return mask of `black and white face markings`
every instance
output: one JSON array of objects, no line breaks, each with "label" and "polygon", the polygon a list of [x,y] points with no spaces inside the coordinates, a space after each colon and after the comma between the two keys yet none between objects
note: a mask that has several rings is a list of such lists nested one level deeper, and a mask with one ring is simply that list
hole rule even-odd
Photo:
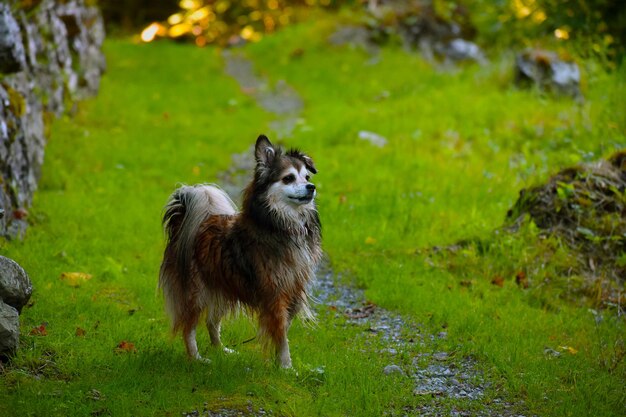
[{"label": "black and white face markings", "polygon": [[314,200],[316,193],[315,185],[310,182],[310,173],[304,165],[298,166],[291,164],[282,171],[278,181],[274,182],[270,187],[267,193],[267,199],[270,206],[276,210],[297,209],[310,203]]}]

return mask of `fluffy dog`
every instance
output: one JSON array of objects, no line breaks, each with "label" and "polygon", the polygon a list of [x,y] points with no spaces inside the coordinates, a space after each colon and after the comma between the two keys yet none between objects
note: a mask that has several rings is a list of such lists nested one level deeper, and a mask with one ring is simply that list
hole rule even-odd
[{"label": "fluffy dog", "polygon": [[193,358],[200,358],[196,341],[196,328],[200,317],[206,313],[206,322],[212,345],[222,347],[220,336],[220,322],[223,317],[242,308],[258,316],[260,337],[274,347],[278,364],[285,368],[292,367],[287,335],[292,319],[299,313],[308,318],[312,317],[308,304],[308,291],[315,269],[321,258],[321,226],[315,202],[316,188],[310,181],[310,175],[317,173],[313,160],[305,154],[297,150],[284,151],[274,145],[262,134],[257,140],[254,152],[256,163],[253,179],[244,191],[242,208],[239,212],[230,198],[219,188],[209,185],[182,186],[173,192],[164,210],[163,221],[167,242],[160,270],[159,287],[163,290],[166,309],[171,318],[174,334],[181,330],[188,355]]}]

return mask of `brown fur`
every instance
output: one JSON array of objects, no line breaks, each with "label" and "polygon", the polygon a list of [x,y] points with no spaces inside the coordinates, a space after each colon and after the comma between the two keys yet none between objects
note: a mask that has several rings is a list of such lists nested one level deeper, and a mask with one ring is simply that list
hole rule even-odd
[{"label": "brown fur", "polygon": [[[284,206],[272,207],[267,198],[272,184],[279,184],[286,169],[293,167],[299,172],[316,172],[313,161],[297,150],[283,154],[281,149],[275,149],[266,137],[260,136],[255,151],[257,162],[254,179],[245,190],[242,212],[237,213],[224,193],[215,187],[203,185],[179,188],[172,196],[166,208],[164,223],[169,238],[161,268],[160,283],[171,318],[174,332],[182,331],[188,355],[199,358],[195,337],[195,329],[202,314],[207,311],[206,321],[213,345],[221,346],[219,331],[222,317],[243,308],[258,315],[260,335],[274,346],[280,366],[291,367],[287,335],[292,320],[299,311],[310,317],[307,290],[321,256],[321,228],[314,200],[287,207],[288,213],[274,213]],[[314,186],[307,181],[306,189],[313,197]]]}]

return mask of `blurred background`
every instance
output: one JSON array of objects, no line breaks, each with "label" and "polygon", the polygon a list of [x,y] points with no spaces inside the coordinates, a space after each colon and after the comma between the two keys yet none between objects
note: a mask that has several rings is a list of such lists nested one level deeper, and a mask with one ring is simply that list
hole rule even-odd
[{"label": "blurred background", "polygon": [[626,35],[626,9],[622,1],[604,0],[476,0],[453,1],[439,0],[281,0],[164,0],[158,1],[142,0],[120,1],[99,1],[110,34],[143,31],[144,42],[163,37],[192,42],[202,46],[209,44],[227,45],[243,41],[258,41],[264,34],[272,32],[287,24],[304,18],[317,8],[329,9],[343,14],[345,18],[379,30],[379,37],[392,38],[398,34],[396,28],[414,26],[424,15],[430,19],[430,26],[446,23],[454,23],[465,39],[474,41],[479,45],[501,48],[526,46],[561,47],[566,43],[568,50],[580,56],[598,56],[611,68],[623,58]]}]

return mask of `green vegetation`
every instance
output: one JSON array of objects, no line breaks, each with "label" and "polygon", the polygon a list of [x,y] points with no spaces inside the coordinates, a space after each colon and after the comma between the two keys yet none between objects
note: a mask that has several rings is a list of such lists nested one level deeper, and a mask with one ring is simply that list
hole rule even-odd
[{"label": "green vegetation", "polygon": [[[429,335],[445,328],[449,336],[427,347],[475,357],[482,371],[496,382],[479,401],[444,400],[478,412],[499,396],[537,415],[617,415],[626,407],[625,322],[616,309],[596,311],[568,300],[567,279],[560,268],[568,253],[558,240],[541,238],[531,226],[516,234],[496,233],[521,188],[538,183],[562,167],[607,156],[626,144],[625,66],[611,74],[589,69],[585,74],[584,104],[512,88],[509,62],[496,59],[486,67],[471,66],[440,72],[417,56],[389,46],[374,59],[359,49],[329,47],[325,41],[334,25],[321,17],[316,23],[290,27],[245,48],[259,71],[274,81],[284,79],[300,93],[306,105],[294,134],[283,144],[300,147],[315,158],[325,246],[334,270],[366,289],[369,300],[409,316]],[[220,51],[164,42],[142,46],[111,39],[105,45],[109,68],[98,98],[82,105],[75,116],[54,123],[39,191],[29,215],[32,224],[23,242],[3,243],[3,253],[22,264],[34,282],[33,304],[22,313],[21,351],[0,377],[0,415],[177,415],[204,407],[266,408],[281,416],[401,415],[403,406],[416,407],[439,399],[413,395],[411,379],[381,374],[390,359],[365,346],[380,343],[357,326],[342,326],[332,311],[321,311],[319,324],[311,330],[297,322],[290,335],[296,373],[277,370],[255,343],[240,344],[255,334],[255,327],[243,317],[225,323],[223,340],[240,352],[229,356],[210,350],[206,331],[199,334],[201,352],[213,361],[210,365],[186,361],[181,340],[169,337],[167,320],[155,291],[163,241],[160,223],[161,207],[177,183],[211,182],[231,164],[230,154],[245,151],[261,131],[273,137],[267,125],[275,117],[261,110],[222,70]],[[389,143],[382,149],[358,138],[362,129],[385,136]],[[515,284],[515,275],[522,271],[530,282],[527,290]],[[429,249],[450,246],[463,239],[471,241],[453,251]],[[28,334],[44,322],[46,335]],[[66,272],[83,272],[73,280],[60,278]],[[558,358],[544,352],[548,348],[562,353]],[[502,286],[491,284],[495,276],[503,277]]]}]

